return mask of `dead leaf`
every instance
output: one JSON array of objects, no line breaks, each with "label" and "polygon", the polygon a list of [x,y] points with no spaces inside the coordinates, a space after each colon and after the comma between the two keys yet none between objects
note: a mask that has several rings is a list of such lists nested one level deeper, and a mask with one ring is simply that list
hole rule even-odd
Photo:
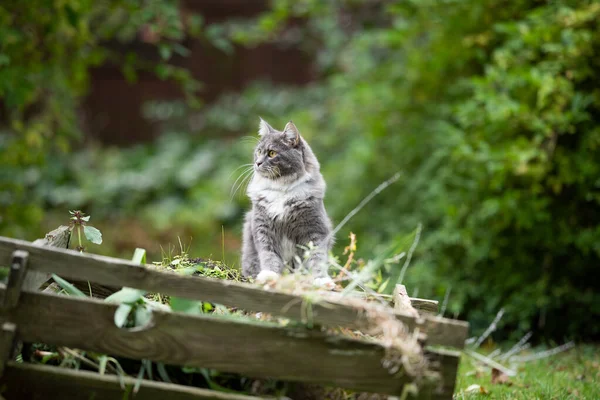
[{"label": "dead leaf", "polygon": [[509,385],[513,384],[510,381],[509,376],[504,373],[501,371],[495,368],[492,369],[491,379],[491,383],[494,384],[505,384]]},{"label": "dead leaf", "polygon": [[473,384],[468,387],[465,390],[466,393],[473,393],[475,392],[483,394],[489,394],[489,392],[482,386],[475,384]]}]

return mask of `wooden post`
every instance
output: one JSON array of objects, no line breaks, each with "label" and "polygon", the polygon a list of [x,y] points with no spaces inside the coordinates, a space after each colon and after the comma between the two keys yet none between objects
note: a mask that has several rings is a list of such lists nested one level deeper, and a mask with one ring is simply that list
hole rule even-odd
[{"label": "wooden post", "polygon": [[16,324],[9,322],[3,322],[0,333],[0,377],[4,376],[3,375],[5,366],[7,361],[11,358],[12,354],[13,348],[16,332]]},{"label": "wooden post", "polygon": [[6,309],[14,308],[18,303],[22,287],[26,272],[28,256],[28,252],[21,250],[17,250],[13,252],[5,297],[4,296],[2,307]]},{"label": "wooden post", "polygon": [[399,284],[395,286],[393,295],[394,305],[394,309],[398,311],[404,312],[408,314],[418,318],[419,314],[416,309],[412,306],[410,298],[408,296],[407,291],[405,286]]}]

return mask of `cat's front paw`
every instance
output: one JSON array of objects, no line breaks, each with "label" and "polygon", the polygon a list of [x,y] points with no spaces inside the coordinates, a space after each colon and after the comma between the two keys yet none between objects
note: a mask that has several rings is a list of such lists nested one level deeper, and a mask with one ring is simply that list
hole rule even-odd
[{"label": "cat's front paw", "polygon": [[320,287],[325,288],[330,290],[334,289],[336,285],[334,281],[329,277],[322,277],[320,278],[315,278],[314,281],[314,285]]},{"label": "cat's front paw", "polygon": [[267,270],[262,270],[257,276],[255,280],[258,283],[263,284],[261,283],[265,283],[268,281],[273,281],[278,279],[280,275],[275,272]]}]

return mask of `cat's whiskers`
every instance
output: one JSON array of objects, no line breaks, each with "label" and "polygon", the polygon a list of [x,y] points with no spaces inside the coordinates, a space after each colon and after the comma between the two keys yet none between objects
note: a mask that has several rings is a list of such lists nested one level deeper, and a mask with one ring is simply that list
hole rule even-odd
[{"label": "cat's whiskers", "polygon": [[247,164],[243,164],[232,171],[230,175],[229,174],[229,178],[237,171],[242,168],[253,166],[253,163],[249,163]]},{"label": "cat's whiskers", "polygon": [[233,199],[234,198],[237,192],[244,182],[245,181],[249,178],[253,176],[254,170],[253,164],[251,167],[249,167],[240,174],[232,186],[231,192],[232,190],[231,199]]},{"label": "cat's whiskers", "polygon": [[241,182],[240,180],[240,182],[235,189],[235,190],[231,196],[232,201],[233,199],[237,194],[241,187],[242,188],[247,182],[251,181],[251,180],[254,175],[255,174],[251,173],[245,176]]},{"label": "cat's whiskers", "polygon": [[258,143],[260,140],[260,138],[253,136],[244,136],[240,138],[241,143],[242,142],[249,142]]},{"label": "cat's whiskers", "polygon": [[253,176],[254,178],[254,173],[253,173],[249,175],[248,174],[247,178],[242,181],[241,187],[243,187],[245,181],[245,186],[243,190],[243,192],[246,192],[248,187],[248,186],[252,180]]}]

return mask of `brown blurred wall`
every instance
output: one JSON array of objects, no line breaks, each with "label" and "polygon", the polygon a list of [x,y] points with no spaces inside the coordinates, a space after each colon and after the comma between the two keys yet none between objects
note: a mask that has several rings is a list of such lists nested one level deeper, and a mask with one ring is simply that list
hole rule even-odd
[{"label": "brown blurred wall", "polygon": [[[117,66],[105,65],[92,71],[90,91],[83,104],[82,115],[87,136],[104,144],[121,145],[128,145],[150,140],[157,135],[157,128],[142,117],[142,104],[150,100],[176,99],[181,97],[181,92],[174,83],[162,80],[150,73],[139,74],[136,84],[129,84]],[[198,41],[189,41],[184,43],[191,51],[190,56],[174,59],[174,63],[190,70],[194,77],[204,85],[199,96],[208,104],[223,92],[240,90],[250,82],[259,79],[280,83],[302,85],[314,80],[315,76],[311,61],[305,53],[296,48],[283,48],[273,44],[262,45],[255,48],[236,47],[232,54],[227,54],[205,43]],[[217,22],[233,17],[251,17],[267,9],[268,2],[247,0],[188,0],[183,3],[186,10],[201,14],[206,24]],[[155,52],[149,56],[155,56],[156,50],[150,46],[138,42],[126,48],[140,54]]]}]

